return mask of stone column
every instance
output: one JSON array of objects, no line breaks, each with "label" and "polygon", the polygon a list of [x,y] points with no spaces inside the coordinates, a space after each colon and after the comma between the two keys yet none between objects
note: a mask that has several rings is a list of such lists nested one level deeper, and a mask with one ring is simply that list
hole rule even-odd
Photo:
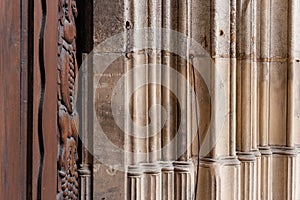
[{"label": "stone column", "polygon": [[162,0],[150,0],[149,3],[149,27],[153,30],[148,33],[152,40],[149,41],[148,56],[148,78],[149,82],[148,89],[148,99],[149,121],[149,128],[148,132],[149,136],[148,148],[149,154],[149,162],[155,162],[161,159],[161,155],[160,151],[161,147],[161,117],[160,106],[162,106],[162,99],[161,82],[162,78],[161,62],[162,58],[161,51],[162,42],[161,40],[162,36],[158,30],[162,27]]},{"label": "stone column", "polygon": [[174,190],[175,200],[188,200],[192,199],[193,195],[193,181],[194,183],[193,174],[193,164],[190,162],[174,162]]},{"label": "stone column", "polygon": [[126,199],[129,200],[143,200],[142,195],[142,172],[139,166],[128,166],[127,177],[126,184],[127,188],[126,193]]},{"label": "stone column", "polygon": [[[224,1],[214,0],[209,3],[201,2],[192,4],[196,4],[194,10],[200,10],[203,12],[192,12],[193,26],[193,38],[200,42],[203,46],[210,54],[212,58],[212,64],[210,73],[211,81],[208,85],[210,91],[210,112],[208,130],[203,129],[203,124],[200,124],[201,136],[200,144],[201,148],[200,154],[201,158],[198,179],[199,184],[197,194],[199,199],[240,199],[240,188],[228,187],[234,185],[239,185],[240,169],[240,162],[237,160],[236,153],[236,70],[237,66],[236,61],[236,17],[237,7],[235,1]],[[199,65],[203,64],[203,58],[199,55],[195,55],[193,60],[195,65]],[[200,119],[205,119],[206,113],[206,109],[202,107],[201,98],[200,101]],[[207,145],[206,137],[210,137]],[[197,28],[200,24],[201,29]]]},{"label": "stone column", "polygon": [[162,187],[161,192],[162,197],[160,198],[163,200],[174,200],[174,168],[171,162],[162,162],[160,163],[161,169],[161,185]]},{"label": "stone column", "polygon": [[160,166],[156,163],[145,163],[147,164],[142,164],[143,172],[144,170],[143,177],[143,186],[142,199],[147,200],[161,200],[162,193],[161,192],[162,185],[161,184],[161,171]]},{"label": "stone column", "polygon": [[257,198],[258,178],[260,167],[257,167],[257,162],[259,162],[260,156],[257,147],[257,133],[258,135],[257,126],[257,106],[258,102],[257,85],[257,67],[256,56],[257,52],[256,45],[257,41],[253,39],[257,34],[256,23],[257,17],[257,10],[256,0],[247,1],[239,0],[237,2],[237,72],[238,80],[237,84],[238,88],[237,95],[238,99],[237,104],[238,108],[237,117],[237,147],[239,159],[241,162],[241,198],[251,200]]}]

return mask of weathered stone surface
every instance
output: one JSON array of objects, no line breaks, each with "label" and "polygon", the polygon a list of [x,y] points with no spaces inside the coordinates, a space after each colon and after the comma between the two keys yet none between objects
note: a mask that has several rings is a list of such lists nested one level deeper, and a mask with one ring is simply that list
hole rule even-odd
[{"label": "weathered stone surface", "polygon": [[111,37],[124,31],[125,24],[124,21],[124,0],[113,0],[115,1],[107,0],[94,0],[94,46],[96,46],[105,40]]},{"label": "weathered stone surface", "polygon": [[[111,100],[114,87],[124,72],[124,57],[119,53],[124,51],[123,48],[123,39],[119,40],[117,44],[112,46],[118,46],[118,48],[110,48],[106,45],[100,45],[107,39],[124,31],[124,1],[122,0],[113,1],[109,0],[94,0],[94,53],[102,53],[102,56],[94,55],[94,69],[98,67],[99,69],[99,63],[106,63],[105,58],[109,58],[110,53],[118,53],[114,55],[115,60],[108,66],[104,72],[98,73],[97,70],[94,70],[94,86],[95,90],[94,105],[95,111],[97,118],[94,123],[98,123],[102,127],[103,131],[111,143],[120,149],[124,149],[124,132],[116,125],[111,109]],[[94,188],[93,193],[94,199],[124,199],[125,195],[124,189],[125,175],[121,171],[109,172],[116,166],[107,166],[106,163],[100,163],[95,156],[94,160],[93,187]],[[109,154],[105,153],[103,156],[112,160],[117,165],[124,165],[122,154]],[[94,149],[100,149],[104,147],[100,142],[94,142]],[[122,116],[123,112],[119,112],[120,116]],[[94,135],[94,140],[98,140],[97,139]],[[108,57],[104,55],[106,53]],[[119,155],[116,157],[113,155]]]},{"label": "weathered stone surface", "polygon": [[[156,160],[170,161],[170,170],[174,173],[176,154],[185,165],[192,161],[194,174],[189,172],[183,175],[181,170],[175,177],[178,183],[186,184],[186,191],[192,191],[194,180],[198,179],[197,198],[202,199],[214,199],[219,198],[223,200],[242,199],[295,199],[299,193],[299,150],[300,138],[299,133],[300,121],[299,90],[300,86],[299,75],[299,29],[300,25],[298,9],[300,4],[297,0],[270,0],[262,1],[250,0],[172,1],[148,1],[126,1],[120,0],[112,2],[106,1],[95,1],[94,24],[94,42],[95,46],[106,39],[127,29],[148,27],[161,27],[173,29],[191,37],[202,46],[212,58],[210,79],[211,88],[208,88],[200,74],[195,73],[195,81],[199,104],[199,120],[200,143],[203,147],[203,141],[208,134],[211,147],[210,152],[203,153],[199,162],[199,173],[197,178],[198,152],[198,144],[197,137],[191,139],[190,135],[194,130],[196,110],[187,90],[180,88],[182,84],[176,80],[167,80],[169,71],[157,72],[149,71],[135,75],[126,83],[131,91],[139,80],[156,77],[158,79],[163,77],[168,84],[177,84],[179,93],[178,99],[187,99],[183,105],[178,105],[174,100],[172,95],[163,89],[159,91],[152,87],[141,87],[131,100],[132,116],[124,115],[124,124],[132,117],[141,127],[149,123],[148,114],[149,104],[156,102],[171,102],[172,116],[158,140],[142,140],[125,137],[114,123],[110,108],[111,92],[117,80],[127,71],[141,64],[154,63],[162,63],[176,70],[192,82],[192,75],[187,61],[163,52],[156,57],[151,54],[152,50],[135,51],[112,63],[111,68],[102,74],[95,74],[95,77],[104,76],[97,82],[96,111],[98,120],[107,133],[108,137],[116,146],[126,148],[136,152],[149,152],[140,157],[136,156],[126,158],[126,162],[135,165],[130,167],[133,171],[128,172],[127,177],[122,172],[110,177],[105,172],[105,165],[95,163],[99,168],[94,175],[94,196],[101,198],[119,198],[120,190],[124,196],[126,191],[132,191],[126,196],[130,199],[149,199],[163,191],[174,191],[174,198],[185,199],[189,193],[183,197],[177,197],[183,194],[175,185],[159,181],[174,179],[174,174],[168,174],[168,179],[159,179],[157,173],[165,178],[165,172],[154,172],[150,177],[144,163],[157,166],[158,171],[161,166]],[[180,122],[184,125],[184,133],[173,150],[154,157],[149,153],[160,144],[167,145],[177,133]],[[180,43],[181,52],[186,52],[185,58],[192,59],[194,65],[204,64],[200,52],[189,52],[188,45]],[[156,45],[154,40],[147,41],[145,35],[132,35],[131,45],[148,43]],[[118,49],[113,49],[113,53],[124,55],[126,39],[122,37],[118,42]],[[174,43],[166,33],[163,47]],[[108,53],[112,48],[98,48],[97,53]],[[187,148],[183,155],[178,155],[178,151],[183,147]],[[152,182],[143,178],[155,177]],[[186,115],[186,119],[179,121],[182,115]],[[213,128],[221,126],[219,132]],[[157,98],[153,98],[154,90]],[[212,132],[206,132],[210,127]],[[186,147],[190,141],[191,146]],[[166,188],[171,185],[172,189]],[[161,184],[162,188],[157,187]]]}]

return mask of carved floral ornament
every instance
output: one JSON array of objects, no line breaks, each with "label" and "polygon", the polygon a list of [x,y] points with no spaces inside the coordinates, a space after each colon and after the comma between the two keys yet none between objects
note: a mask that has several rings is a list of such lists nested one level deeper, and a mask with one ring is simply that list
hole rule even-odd
[{"label": "carved floral ornament", "polygon": [[76,29],[75,18],[77,15],[76,1],[72,0],[59,0],[59,12],[58,35],[58,58],[59,62],[58,67],[58,125],[59,129],[58,142],[59,140],[58,149],[58,160],[57,164],[58,170],[58,178],[57,199],[78,199],[79,197],[77,163],[78,159],[77,144],[78,146],[78,130],[77,132],[78,117],[77,112],[75,107],[76,103],[76,94],[78,67],[76,56]]}]

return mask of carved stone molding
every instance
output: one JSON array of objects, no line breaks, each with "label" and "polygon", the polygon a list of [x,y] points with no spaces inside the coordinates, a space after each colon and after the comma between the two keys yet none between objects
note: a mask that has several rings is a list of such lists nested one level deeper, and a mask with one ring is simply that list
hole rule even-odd
[{"label": "carved stone molding", "polygon": [[[151,69],[142,73],[133,73],[125,84],[125,91],[133,92],[138,82],[146,79],[156,81],[161,80],[165,87],[156,89],[150,85],[139,89],[124,105],[130,105],[130,114],[125,116],[126,132],[132,132],[134,136],[140,134],[129,122],[133,119],[140,127],[149,124],[149,108],[154,104],[170,107],[164,127],[156,136],[145,140],[125,136],[124,147],[128,153],[124,157],[126,165],[130,165],[124,182],[127,193],[127,199],[141,199],[161,193],[160,199],[189,198],[193,193],[193,182],[197,181],[196,199],[294,199],[300,196],[300,156],[299,152],[300,140],[300,105],[299,101],[300,75],[300,38],[298,33],[300,29],[299,13],[300,1],[267,0],[263,1],[253,0],[213,0],[185,1],[173,0],[158,1],[121,0],[116,5],[107,0],[95,4],[99,11],[112,4],[115,8],[104,14],[99,12],[94,12],[94,40],[97,44],[115,34],[145,27],[172,29],[193,38],[197,42],[209,53],[213,61],[211,77],[212,93],[208,92],[200,77],[196,76],[195,87],[199,96],[199,121],[200,139],[191,142],[190,133],[194,131],[191,124],[198,122],[188,91],[184,88],[177,88],[179,99],[186,99],[185,103],[179,105],[176,98],[167,88],[173,85],[183,85],[174,78],[170,78],[171,67],[192,82],[191,67],[187,66],[187,62],[166,51],[159,52],[151,49],[151,53],[144,49],[140,51],[130,51],[130,47],[143,42],[147,35],[128,34],[124,40],[124,63],[116,62],[111,77],[117,79],[120,73],[126,73],[141,65],[164,64],[169,70],[156,72]],[[178,124],[182,124],[182,136],[172,148],[166,148],[159,154],[151,154],[152,150],[166,146],[177,133]],[[96,193],[104,197],[117,195],[123,186],[118,185],[122,177],[118,177],[110,182],[114,187],[118,187],[118,192],[111,192],[106,188]],[[194,173],[181,172],[174,163],[177,159],[183,162],[193,162]],[[198,155],[199,140],[203,148],[205,136],[210,136],[212,147],[210,152]],[[186,58],[190,58],[194,66],[203,65],[201,54],[193,51],[193,55],[187,53]],[[165,164],[160,165],[160,180],[155,172],[150,174],[142,163],[155,166],[157,162]],[[172,41],[170,35],[163,34],[161,46],[169,47]],[[94,186],[110,175],[105,175],[94,174]],[[155,33],[148,43],[152,45],[161,39]],[[106,122],[113,123],[111,115],[103,112],[101,118],[109,118]],[[219,106],[223,108],[226,115],[222,121],[215,116],[223,116]],[[187,192],[178,186],[185,183],[189,184]],[[152,121],[159,121],[159,114],[154,112]],[[222,126],[220,133],[208,128]],[[219,88],[225,93],[225,100],[220,98]],[[110,95],[110,89],[105,89],[101,95]],[[109,134],[116,134],[115,142],[120,139],[112,128]],[[154,185],[161,184],[161,188],[155,190],[150,183]],[[177,155],[182,149],[187,151],[182,155]],[[107,100],[102,100],[103,105],[108,105]],[[114,87],[107,81],[107,88]],[[190,50],[188,44],[184,49]],[[180,116],[184,116],[184,120],[180,120]],[[146,153],[139,156],[138,152]]]}]

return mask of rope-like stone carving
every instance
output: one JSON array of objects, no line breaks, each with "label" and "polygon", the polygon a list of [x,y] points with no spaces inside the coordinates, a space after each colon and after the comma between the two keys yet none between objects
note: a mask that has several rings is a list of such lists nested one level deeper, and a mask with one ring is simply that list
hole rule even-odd
[{"label": "rope-like stone carving", "polygon": [[75,42],[76,38],[76,29],[75,18],[77,15],[76,0],[59,0],[59,11],[58,34],[58,80],[58,126],[59,130],[58,141],[58,181],[57,198],[58,200],[65,199],[79,199],[78,178],[77,164],[78,158],[77,148],[78,138],[77,123],[78,125],[78,116],[76,110],[76,101],[78,66],[76,58],[76,46]]}]

